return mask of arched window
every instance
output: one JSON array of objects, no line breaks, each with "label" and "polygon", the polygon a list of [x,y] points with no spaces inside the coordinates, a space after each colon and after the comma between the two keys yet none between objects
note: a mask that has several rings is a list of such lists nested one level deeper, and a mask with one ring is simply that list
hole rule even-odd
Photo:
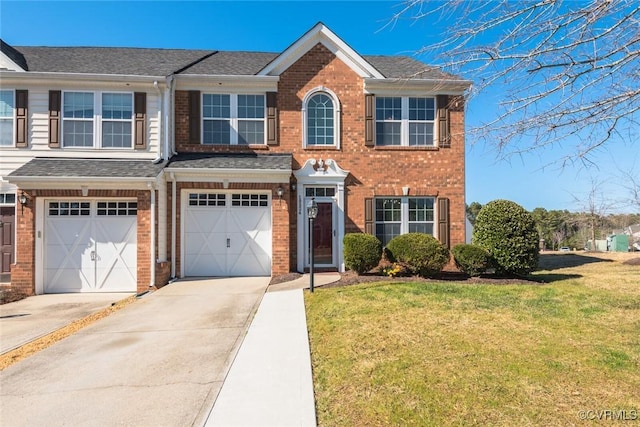
[{"label": "arched window", "polygon": [[304,103],[304,146],[312,147],[317,146],[339,147],[339,105],[336,96],[325,89],[311,91],[307,96]]}]

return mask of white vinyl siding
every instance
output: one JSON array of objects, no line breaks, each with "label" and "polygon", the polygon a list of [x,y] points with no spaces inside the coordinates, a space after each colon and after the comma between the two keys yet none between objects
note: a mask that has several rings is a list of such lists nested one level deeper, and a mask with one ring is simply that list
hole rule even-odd
[{"label": "white vinyl siding", "polygon": [[[49,94],[47,89],[25,87],[29,92],[29,125],[27,130],[29,145],[29,149],[13,149],[13,144],[9,147],[0,146],[0,176],[5,176],[26,163],[34,157],[105,158],[105,151],[92,147],[50,148],[48,143],[49,139]],[[147,159],[151,160],[157,157],[160,141],[159,96],[151,92],[147,94],[147,129],[149,138],[146,150],[138,150],[110,148],[107,157],[115,159]],[[0,180],[0,191],[5,192],[15,191],[15,186]]]}]

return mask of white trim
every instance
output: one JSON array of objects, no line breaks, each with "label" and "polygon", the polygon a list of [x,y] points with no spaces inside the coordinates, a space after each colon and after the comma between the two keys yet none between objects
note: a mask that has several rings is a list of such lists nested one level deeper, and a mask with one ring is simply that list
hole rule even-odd
[{"label": "white trim", "polygon": [[292,172],[291,170],[267,170],[245,169],[197,168],[172,168],[168,167],[165,171],[172,174],[177,182],[217,182],[238,183],[256,182],[269,183],[283,183],[288,182]]},{"label": "white trim", "polygon": [[323,23],[319,22],[260,71],[256,74],[260,76],[272,75],[276,76],[281,74],[310,50],[318,43],[322,44],[362,78],[371,77],[384,79],[384,76],[375,68],[327,27]]},{"label": "white trim", "polygon": [[294,172],[297,182],[296,194],[298,207],[297,216],[297,270],[303,273],[305,266],[305,238],[306,222],[305,187],[312,186],[334,187],[336,190],[334,198],[335,202],[334,210],[335,214],[334,223],[336,227],[335,248],[337,252],[336,263],[340,272],[345,271],[343,255],[343,241],[345,230],[345,180],[349,172],[343,169],[332,159],[323,160],[308,159],[301,169]]},{"label": "white trim", "polygon": [[[341,116],[341,107],[339,99],[333,91],[323,86],[319,86],[310,90],[305,96],[302,103],[302,146],[304,150],[308,147],[333,149],[339,150],[341,146],[341,134],[340,130]],[[330,145],[307,145],[308,128],[307,121],[308,108],[307,108],[309,100],[314,96],[320,93],[327,95],[332,99],[334,105],[333,110],[333,132],[334,144]]]},{"label": "white trim", "polygon": [[197,90],[205,92],[214,91],[217,93],[243,93],[246,91],[254,91],[258,93],[276,92],[278,88],[279,76],[249,76],[227,75],[211,75],[181,74],[176,77],[176,88],[179,90]]},{"label": "white trim", "polygon": [[24,69],[9,57],[9,56],[2,52],[0,52],[0,68],[8,69],[9,70],[20,73],[24,73],[26,70]]},{"label": "white trim", "polygon": [[91,189],[131,189],[148,190],[147,183],[156,183],[159,178],[155,177],[151,178],[147,177],[142,178],[122,177],[45,177],[41,176],[33,177],[14,177],[8,176],[7,179],[12,183],[16,184],[19,188],[27,190],[50,189],[80,190],[82,186],[87,186]]},{"label": "white trim", "polygon": [[[376,96],[374,100],[374,117],[377,117],[377,100],[384,98],[400,98],[401,102],[401,119],[399,120],[374,120],[376,132],[376,142],[375,146],[384,148],[389,147],[406,147],[423,148],[438,147],[438,112],[437,97],[433,96],[399,96]],[[409,115],[409,98],[417,98],[432,99],[434,107],[433,112],[434,116],[433,120],[410,120]],[[379,139],[377,133],[377,123],[400,123],[400,145],[379,144]],[[410,123],[425,124],[432,124],[432,140],[431,144],[410,145]]]},{"label": "white trim", "polygon": [[463,95],[472,85],[471,81],[464,80],[426,79],[413,79],[409,78],[403,79],[386,79],[382,80],[367,78],[364,81],[364,92],[367,94],[377,94],[389,96],[419,96],[444,94],[451,95]]},{"label": "white trim", "polygon": [[36,197],[36,204],[35,229],[35,271],[34,275],[35,287],[35,294],[44,294],[44,215],[45,211],[44,206],[44,197]]},{"label": "white trim", "polygon": [[[266,95],[264,92],[246,93],[228,93],[224,91],[218,91],[214,92],[200,92],[201,115],[200,120],[200,141],[202,146],[211,146],[215,147],[224,146],[231,146],[266,145],[267,141],[267,116]],[[228,121],[230,128],[230,137],[229,144],[221,143],[205,143],[204,138],[205,120],[210,121]],[[204,97],[208,95],[210,96],[219,95],[229,95],[229,117],[204,117]],[[238,110],[239,106],[238,99],[239,96],[262,96],[264,105],[262,118],[243,118],[239,117]],[[263,124],[263,138],[262,142],[247,144],[239,144],[239,124],[241,121],[260,122]]]}]

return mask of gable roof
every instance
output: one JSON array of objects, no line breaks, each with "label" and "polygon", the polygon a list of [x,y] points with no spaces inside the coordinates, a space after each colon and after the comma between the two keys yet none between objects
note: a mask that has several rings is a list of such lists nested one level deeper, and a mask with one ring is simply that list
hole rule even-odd
[{"label": "gable roof", "polygon": [[257,75],[279,75],[311,49],[319,43],[323,44],[327,48],[359,75],[364,78],[368,77],[383,78],[385,77],[359,54],[321,22],[319,22],[303,35],[260,71]]}]

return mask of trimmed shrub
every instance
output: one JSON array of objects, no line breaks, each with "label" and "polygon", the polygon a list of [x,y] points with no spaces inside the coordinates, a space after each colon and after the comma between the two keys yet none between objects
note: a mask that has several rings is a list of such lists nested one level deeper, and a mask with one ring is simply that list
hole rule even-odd
[{"label": "trimmed shrub", "polygon": [[401,263],[411,269],[413,274],[419,275],[423,277],[432,277],[438,274],[448,262],[450,258],[449,250],[445,247],[436,239],[433,236],[421,233],[407,233],[394,238],[388,243],[387,248],[396,262]]},{"label": "trimmed shrub", "polygon": [[381,258],[382,250],[381,242],[373,235],[361,233],[349,233],[344,236],[343,242],[344,250],[344,260],[346,268],[361,274],[365,273],[377,266]]},{"label": "trimmed shrub", "polygon": [[491,255],[487,250],[477,245],[467,244],[458,244],[452,248],[451,252],[453,256],[456,266],[464,273],[470,276],[478,276],[486,272],[492,265]]},{"label": "trimmed shrub", "polygon": [[478,214],[473,233],[473,243],[488,250],[494,262],[496,273],[510,275],[525,275],[534,270],[538,264],[538,242],[539,238],[532,215],[519,205],[514,202],[506,200],[495,200],[485,205]]}]

